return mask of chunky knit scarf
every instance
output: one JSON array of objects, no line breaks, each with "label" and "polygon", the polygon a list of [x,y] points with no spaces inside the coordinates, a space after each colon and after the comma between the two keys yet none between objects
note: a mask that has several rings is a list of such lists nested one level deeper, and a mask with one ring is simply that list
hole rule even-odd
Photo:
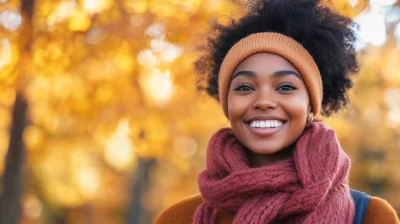
[{"label": "chunky knit scarf", "polygon": [[276,222],[283,223],[352,223],[355,211],[348,185],[348,175],[350,167],[350,160],[339,144],[335,132],[327,126],[319,122],[313,122],[307,126],[297,142],[293,153],[293,157],[264,167],[256,168],[251,168],[244,146],[240,144],[230,128],[222,129],[215,133],[210,140],[207,151],[207,169],[201,173],[198,178],[199,189],[204,199],[203,203],[197,208],[194,219],[194,224],[210,224],[215,222],[218,209],[224,209],[235,213],[234,224],[256,224]]}]

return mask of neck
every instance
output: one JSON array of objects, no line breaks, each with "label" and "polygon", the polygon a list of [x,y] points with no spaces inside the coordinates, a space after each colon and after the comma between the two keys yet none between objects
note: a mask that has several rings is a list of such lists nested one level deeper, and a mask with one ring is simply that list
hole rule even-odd
[{"label": "neck", "polygon": [[290,146],[273,154],[268,155],[255,153],[249,150],[248,158],[249,158],[250,163],[251,167],[255,168],[260,167],[267,166],[286,159],[293,157],[293,151],[295,146],[294,144]]}]

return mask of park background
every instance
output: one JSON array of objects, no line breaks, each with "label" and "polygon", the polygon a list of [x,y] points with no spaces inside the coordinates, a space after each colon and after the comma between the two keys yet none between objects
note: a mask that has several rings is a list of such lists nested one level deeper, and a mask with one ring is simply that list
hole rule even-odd
[{"label": "park background", "polygon": [[[197,192],[197,175],[205,166],[205,149],[210,136],[218,129],[229,125],[215,100],[196,90],[193,62],[199,54],[195,47],[205,40],[205,35],[212,19],[225,23],[242,15],[246,6],[246,1],[198,0],[0,0],[0,223],[45,224],[88,224],[151,223],[159,212],[174,203]],[[354,78],[356,85],[350,94],[351,104],[341,112],[324,120],[336,130],[343,147],[352,159],[351,187],[388,200],[399,213],[400,205],[400,2],[396,0],[336,0],[325,2],[337,10],[354,18],[359,24],[357,48],[362,69]]]}]

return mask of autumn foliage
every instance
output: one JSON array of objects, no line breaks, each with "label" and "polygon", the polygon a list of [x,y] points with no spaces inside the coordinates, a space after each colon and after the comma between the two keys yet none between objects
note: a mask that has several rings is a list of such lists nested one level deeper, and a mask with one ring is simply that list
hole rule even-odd
[{"label": "autumn foliage", "polygon": [[[11,183],[4,181],[7,165],[6,154],[14,148],[9,148],[16,99],[26,100],[26,121],[23,127],[23,155],[20,203],[20,223],[28,224],[51,223],[149,223],[160,210],[189,195],[197,192],[197,175],[205,166],[205,149],[210,135],[218,129],[229,125],[217,102],[196,90],[193,63],[197,56],[196,46],[203,41],[211,18],[226,22],[230,17],[239,17],[246,6],[245,1],[199,0],[0,0],[0,184],[4,186]],[[400,9],[397,1],[383,1],[390,3],[379,12],[393,20],[385,24],[388,39],[381,45],[367,44],[360,50],[361,72],[355,81],[356,87],[350,95],[351,107],[326,120],[338,133],[342,146],[353,160],[350,187],[385,198],[400,212],[400,176],[398,172],[400,161]],[[330,5],[354,18],[372,10],[375,1],[335,0]]]}]

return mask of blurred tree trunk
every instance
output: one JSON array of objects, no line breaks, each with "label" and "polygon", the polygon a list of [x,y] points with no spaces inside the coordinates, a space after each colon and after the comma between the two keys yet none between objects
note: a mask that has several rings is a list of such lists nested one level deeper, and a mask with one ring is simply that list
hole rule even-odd
[{"label": "blurred tree trunk", "polygon": [[[25,156],[25,150],[23,140],[23,133],[25,128],[26,122],[27,103],[23,95],[23,91],[19,91],[18,87],[12,115],[12,122],[10,130],[10,140],[7,155],[6,154],[5,169],[3,179],[3,189],[0,198],[0,223],[9,224],[16,224],[20,222],[21,204],[21,199],[23,191],[23,183],[24,175],[23,175]],[[31,23],[33,15],[35,0],[22,0],[21,11],[26,20],[21,34],[21,38],[23,41],[23,46],[21,46],[21,57],[16,69],[19,69],[19,65],[26,63],[24,55],[29,55],[30,53],[32,31],[31,27]],[[18,75],[21,77],[22,73]]]},{"label": "blurred tree trunk", "polygon": [[132,194],[129,207],[127,211],[127,224],[143,224],[150,223],[149,217],[145,209],[143,208],[142,203],[144,200],[144,195],[149,185],[149,172],[151,168],[155,163],[155,159],[144,159],[140,158],[138,167],[133,178],[132,187]]},{"label": "blurred tree trunk", "polygon": [[19,223],[20,211],[20,204],[23,187],[23,172],[25,152],[23,141],[23,132],[25,124],[27,105],[25,100],[19,93],[16,98],[15,104],[13,112],[13,117],[10,137],[10,141],[6,158],[5,170],[3,180],[3,190],[0,201],[0,223],[15,224]]}]

